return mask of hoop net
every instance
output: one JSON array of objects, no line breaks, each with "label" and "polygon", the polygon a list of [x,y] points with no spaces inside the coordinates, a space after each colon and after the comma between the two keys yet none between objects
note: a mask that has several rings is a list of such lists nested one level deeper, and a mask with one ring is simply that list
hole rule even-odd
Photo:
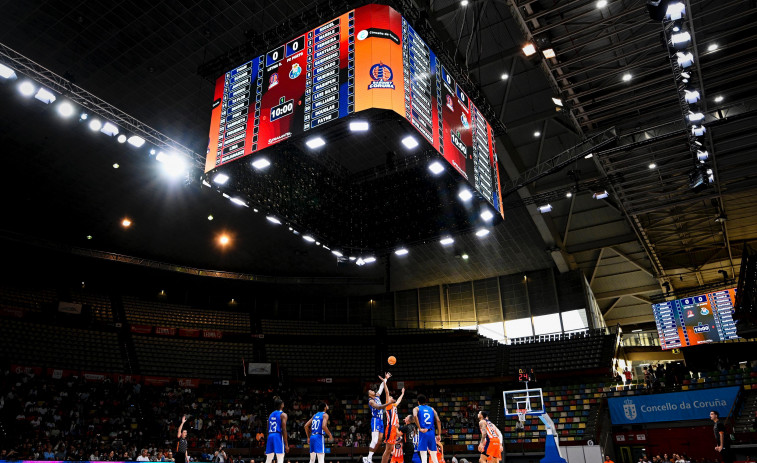
[{"label": "hoop net", "polygon": [[517,408],[516,411],[520,425],[521,424],[522,426],[524,422],[525,424],[526,416],[528,410],[523,408]]}]

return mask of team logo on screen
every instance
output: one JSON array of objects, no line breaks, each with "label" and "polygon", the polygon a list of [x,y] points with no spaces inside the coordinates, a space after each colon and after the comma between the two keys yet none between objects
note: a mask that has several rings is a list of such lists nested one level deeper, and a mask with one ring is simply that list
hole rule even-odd
[{"label": "team logo on screen", "polygon": [[470,127],[469,123],[465,115],[466,114],[461,114],[461,121],[465,129],[469,129]]},{"label": "team logo on screen", "polygon": [[695,316],[692,310],[688,310],[687,313],[687,318],[690,318]]},{"label": "team logo on screen", "polygon": [[454,111],[453,101],[450,95],[446,95],[446,105],[449,109]]},{"label": "team logo on screen", "polygon": [[296,78],[300,75],[302,70],[300,65],[296,63],[294,63],[289,73],[289,77],[290,79],[294,79]]},{"label": "team logo on screen", "polygon": [[270,89],[276,86],[279,82],[277,73],[274,73],[270,76],[269,81],[269,85],[268,89]]},{"label": "team logo on screen", "polygon": [[382,88],[387,89],[395,89],[395,86],[392,80],[393,78],[393,73],[390,67],[380,62],[380,63],[373,65],[370,69],[370,75],[373,81],[369,84],[368,89],[378,89]]},{"label": "team logo on screen", "polygon": [[703,315],[707,315],[711,312],[705,307],[702,307],[700,310],[700,314]]},{"label": "team logo on screen", "polygon": [[369,34],[367,30],[360,30],[357,35],[357,39],[361,41],[367,38],[368,38]]}]

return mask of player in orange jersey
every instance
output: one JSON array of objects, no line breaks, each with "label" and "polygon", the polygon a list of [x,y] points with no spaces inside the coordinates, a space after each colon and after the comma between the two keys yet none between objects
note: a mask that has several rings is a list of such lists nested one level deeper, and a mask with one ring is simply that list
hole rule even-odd
[{"label": "player in orange jersey", "polygon": [[440,440],[438,443],[437,441],[437,461],[440,463],[444,463],[445,461],[444,459],[443,444]]},{"label": "player in orange jersey", "polygon": [[[390,458],[394,458],[393,453],[394,455],[395,446],[398,442],[398,429],[399,423],[398,412],[398,408],[404,396],[405,389],[403,387],[400,397],[396,400],[389,394],[389,389],[388,385],[385,389],[386,393],[386,398],[385,402],[386,406],[385,410],[387,418],[384,433],[385,450],[382,456],[382,463],[388,463]],[[400,452],[400,459],[402,454]]]},{"label": "player in orange jersey", "polygon": [[481,452],[480,463],[498,463],[501,458],[503,437],[501,432],[492,422],[488,420],[488,412],[480,411],[478,415],[480,431],[481,431],[481,441],[477,449]]}]

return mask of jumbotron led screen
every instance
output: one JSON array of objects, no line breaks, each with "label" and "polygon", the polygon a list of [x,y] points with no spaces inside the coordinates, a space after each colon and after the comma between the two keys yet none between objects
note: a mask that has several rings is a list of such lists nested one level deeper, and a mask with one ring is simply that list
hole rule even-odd
[{"label": "jumbotron led screen", "polygon": [[319,126],[360,111],[376,108],[394,111],[404,117],[447,161],[466,180],[501,213],[500,178],[492,128],[423,40],[400,14],[388,6],[371,4],[350,11],[228,71],[216,80],[210,132],[210,139],[205,168],[206,172],[300,134],[316,131]]},{"label": "jumbotron led screen", "polygon": [[737,338],[736,327],[732,317],[735,297],[735,288],[702,295],[675,300],[652,305],[661,346],[663,350],[721,341]]}]

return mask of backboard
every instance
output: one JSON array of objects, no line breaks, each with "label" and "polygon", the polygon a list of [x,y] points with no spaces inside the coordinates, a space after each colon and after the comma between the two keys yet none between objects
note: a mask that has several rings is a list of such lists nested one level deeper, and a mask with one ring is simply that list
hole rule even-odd
[{"label": "backboard", "polygon": [[504,405],[504,412],[506,417],[514,417],[518,415],[518,411],[526,410],[526,414],[535,415],[545,414],[542,388],[533,388],[531,389],[526,389],[503,391]]}]

